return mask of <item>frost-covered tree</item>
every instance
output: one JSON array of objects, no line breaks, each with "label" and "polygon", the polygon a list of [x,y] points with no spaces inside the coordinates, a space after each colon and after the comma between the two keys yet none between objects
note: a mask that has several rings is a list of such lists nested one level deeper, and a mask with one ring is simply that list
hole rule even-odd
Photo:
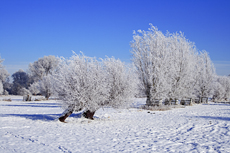
[{"label": "frost-covered tree", "polygon": [[51,75],[47,75],[49,76],[45,76],[41,79],[43,80],[38,81],[38,88],[40,92],[41,95],[44,95],[47,100],[48,100],[48,99],[53,93],[53,86],[51,80]]},{"label": "frost-covered tree", "polygon": [[220,89],[221,87],[221,91],[219,100],[223,100],[228,101],[230,98],[230,78],[226,76],[219,76],[217,80],[217,82],[221,85]]},{"label": "frost-covered tree", "polygon": [[43,77],[53,73],[53,72],[56,68],[58,64],[58,59],[54,56],[50,55],[48,56],[44,56],[43,58],[39,58],[38,60],[33,63],[30,63],[29,66],[29,72],[32,77],[33,75],[34,80],[37,81],[41,80]]},{"label": "frost-covered tree", "polygon": [[56,56],[49,55],[51,56],[44,56],[43,58],[39,58],[38,61],[33,62],[35,63],[30,63],[29,68],[29,72],[30,76],[34,81],[34,82],[31,86],[30,90],[32,90],[32,92],[35,92],[35,86],[40,92],[40,94],[44,95],[47,100],[51,95],[52,93],[52,88],[50,80],[50,76],[53,74],[57,67],[59,62],[58,58],[54,57]]},{"label": "frost-covered tree", "polygon": [[3,94],[3,90],[4,92],[2,81],[0,81],[0,95]]},{"label": "frost-covered tree", "polygon": [[197,77],[196,69],[197,63],[196,65],[197,54],[195,44],[186,39],[184,35],[180,32],[181,33],[168,34],[168,41],[169,47],[170,57],[168,62],[170,63],[170,77],[168,78],[170,81],[171,87],[168,96],[171,100],[172,99],[191,98],[193,93],[194,87],[196,84],[196,75]]},{"label": "frost-covered tree", "polygon": [[20,68],[20,70],[16,72],[12,75],[13,81],[13,85],[11,91],[11,93],[17,95],[21,95],[21,92],[22,88],[26,88],[26,89],[28,88],[29,78],[28,74],[22,70]]},{"label": "frost-covered tree", "polygon": [[128,83],[134,76],[130,70],[126,68],[125,64],[113,58],[111,59],[108,58],[99,62],[96,58],[92,58],[81,55],[74,54],[70,59],[66,59],[62,58],[58,68],[55,74],[53,74],[53,82],[55,91],[59,97],[62,101],[64,110],[63,115],[58,119],[63,122],[67,117],[75,111],[85,110],[84,116],[87,118],[93,119],[94,112],[100,108],[104,106],[110,106],[117,107],[122,104],[129,101],[133,94],[135,89],[134,85]]},{"label": "frost-covered tree", "polygon": [[39,86],[38,82],[35,82],[28,87],[30,88],[28,88],[31,93],[31,94],[36,95],[40,93],[39,88]]},{"label": "frost-covered tree", "polygon": [[199,67],[197,67],[198,75],[196,88],[195,88],[197,96],[200,97],[209,97],[211,94],[213,87],[214,78],[216,74],[215,73],[215,69],[213,64],[207,52],[205,51],[203,51],[199,56],[197,62],[199,65]]},{"label": "frost-covered tree", "polygon": [[0,90],[0,94],[3,94],[4,89],[5,90],[3,85],[8,77],[9,75],[9,74],[5,68],[2,63],[3,63],[4,59],[3,60],[0,56],[0,83],[1,81]]},{"label": "frost-covered tree", "polygon": [[137,69],[138,75],[141,81],[141,82],[144,87],[147,98],[146,104],[149,105],[160,105],[159,101],[154,100],[157,99],[163,99],[167,97],[167,94],[170,89],[170,84],[168,79],[170,72],[170,65],[168,61],[170,61],[170,55],[168,49],[168,44],[169,46],[167,39],[164,34],[155,27],[151,25],[149,31],[146,31],[138,30],[138,34],[134,31],[133,41],[131,42],[132,52],[131,52],[133,57],[132,60]]},{"label": "frost-covered tree", "polygon": [[104,70],[107,75],[106,74],[106,78],[108,93],[108,97],[106,101],[105,100],[106,104],[115,108],[119,107],[125,104],[129,104],[130,100],[134,97],[137,92],[137,87],[138,81],[137,76],[134,70],[134,65],[127,65],[119,60],[114,58],[106,58],[106,59],[102,61],[103,67],[104,65]]},{"label": "frost-covered tree", "polygon": [[220,82],[220,78],[221,80],[220,76],[216,76],[216,78],[214,82],[213,83],[213,94],[212,99],[214,102],[223,100],[224,94],[224,89],[221,83]]}]

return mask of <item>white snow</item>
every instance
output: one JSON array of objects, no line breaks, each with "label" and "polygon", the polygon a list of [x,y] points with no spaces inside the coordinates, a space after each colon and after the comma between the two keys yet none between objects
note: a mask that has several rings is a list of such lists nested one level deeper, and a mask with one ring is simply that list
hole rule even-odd
[{"label": "white snow", "polygon": [[[79,117],[79,114],[74,114],[65,120],[69,123],[61,123],[56,119],[61,115],[63,111],[55,100],[23,102],[21,96],[11,96],[12,102],[2,101],[8,97],[0,97],[0,148],[0,153],[10,153],[14,152],[18,153],[27,152],[31,153],[58,152],[120,152],[211,152],[230,152],[230,105],[213,103],[190,106],[186,106],[186,108],[179,108],[166,111],[150,111],[137,108],[123,109],[118,109],[106,108],[98,110],[95,115],[95,120],[92,121]],[[145,103],[145,99],[137,99],[133,106],[139,106]]]}]

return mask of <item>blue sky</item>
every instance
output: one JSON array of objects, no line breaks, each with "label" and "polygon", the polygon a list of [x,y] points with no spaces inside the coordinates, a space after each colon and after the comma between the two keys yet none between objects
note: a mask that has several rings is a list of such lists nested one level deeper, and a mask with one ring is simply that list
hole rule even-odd
[{"label": "blue sky", "polygon": [[78,53],[81,51],[88,56],[94,56],[102,59],[106,56],[118,58],[125,62],[129,62],[131,57],[130,50],[130,42],[133,36],[133,30],[148,30],[150,22],[165,34],[167,30],[171,33],[181,31],[185,34],[186,38],[194,42],[199,50],[205,50],[209,53],[211,58],[215,65],[216,69],[218,75],[230,75],[230,0],[0,0],[0,55],[5,61],[3,63],[11,74],[20,69],[28,69],[28,64],[33,62],[46,55],[51,55],[69,57],[72,55],[72,50]]}]

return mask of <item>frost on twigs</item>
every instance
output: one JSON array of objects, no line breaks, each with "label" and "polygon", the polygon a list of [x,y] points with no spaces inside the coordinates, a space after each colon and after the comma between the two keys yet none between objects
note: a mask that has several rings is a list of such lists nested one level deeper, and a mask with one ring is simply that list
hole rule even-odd
[{"label": "frost on twigs", "polygon": [[[156,101],[156,99],[173,99],[180,100],[184,98],[191,97],[207,97],[211,95],[212,91],[212,84],[214,80],[215,70],[212,62],[207,52],[206,51],[200,52],[197,51],[195,44],[187,39],[182,32],[177,33],[168,33],[164,34],[151,24],[147,32],[143,30],[138,30],[137,33],[134,33],[133,40],[131,43],[132,51],[132,60],[137,70],[138,76],[147,98],[146,103],[149,106],[161,106],[161,100]],[[218,90],[216,90],[216,97],[220,96],[219,95]],[[217,84],[217,89],[221,88]]]},{"label": "frost on twigs", "polygon": [[135,94],[136,88],[136,78],[133,70],[131,66],[129,67],[119,60],[112,58],[101,59],[100,61],[95,58],[88,57],[82,54],[80,55],[75,54],[69,59],[61,58],[59,65],[56,71],[52,76],[54,90],[57,95],[62,102],[62,105],[65,111],[63,116],[70,114],[75,111],[86,110],[83,116],[89,119],[93,119],[94,112],[96,112],[100,108],[104,106],[110,106],[116,108],[122,106],[131,101]]}]

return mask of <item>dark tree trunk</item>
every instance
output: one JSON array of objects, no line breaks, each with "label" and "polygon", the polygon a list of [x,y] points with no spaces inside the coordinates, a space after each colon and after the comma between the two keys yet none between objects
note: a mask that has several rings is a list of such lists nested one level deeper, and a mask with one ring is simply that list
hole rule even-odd
[{"label": "dark tree trunk", "polygon": [[[69,107],[69,108],[65,110],[61,116],[60,118],[59,116],[59,121],[64,122],[65,124],[65,119],[71,115],[73,113],[74,109],[71,107]],[[95,111],[93,112],[88,110],[86,111],[81,115],[84,117],[88,119],[94,120],[93,115],[94,117]],[[80,109],[76,111],[80,111],[83,109]]]},{"label": "dark tree trunk", "polygon": [[147,106],[151,106],[152,104],[151,97],[150,93],[151,95],[150,90],[150,86],[147,86],[147,88],[145,92],[145,93],[147,97],[146,104]]},{"label": "dark tree trunk", "polygon": [[94,117],[95,112],[96,111],[92,112],[88,110],[84,112],[83,115],[85,118],[89,119],[94,120],[93,115]]},{"label": "dark tree trunk", "polygon": [[67,109],[67,111],[66,109],[61,117],[59,117],[59,121],[64,122],[65,122],[65,119],[70,116],[73,112],[73,108],[72,110]]}]

